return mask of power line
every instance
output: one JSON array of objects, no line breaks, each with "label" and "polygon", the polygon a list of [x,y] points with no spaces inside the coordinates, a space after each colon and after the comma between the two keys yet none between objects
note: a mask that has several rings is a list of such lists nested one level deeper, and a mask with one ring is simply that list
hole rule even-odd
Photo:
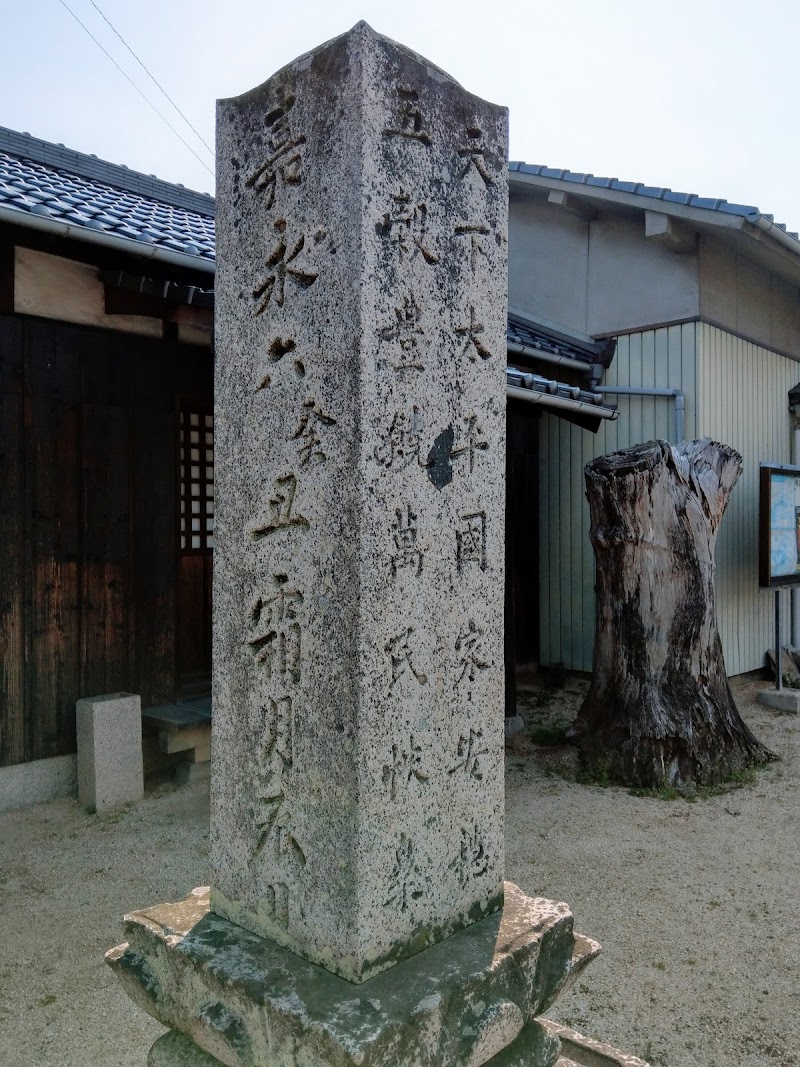
[{"label": "power line", "polygon": [[167,92],[124,39],[94,0],[90,0],[90,2],[110,28],[144,71],[205,147],[213,158],[214,152],[191,122],[172,99]]},{"label": "power line", "polygon": [[64,0],[58,0],[78,23],[95,43],[126,79],[136,91],[171,130],[198,161],[213,177],[213,172],[168,120],[148,98],[91,32]]}]

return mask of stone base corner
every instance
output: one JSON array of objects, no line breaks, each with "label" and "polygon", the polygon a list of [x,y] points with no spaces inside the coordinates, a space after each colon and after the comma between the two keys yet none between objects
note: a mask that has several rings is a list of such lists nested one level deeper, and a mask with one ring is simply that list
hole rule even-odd
[{"label": "stone base corner", "polygon": [[574,932],[571,912],[565,904],[527,896],[511,883],[506,883],[504,909],[357,986],[210,912],[208,890],[196,890],[184,901],[132,913],[124,918],[128,941],[105,956],[136,1003],[173,1031],[159,1039],[150,1051],[148,1067],[290,1067],[314,1062],[315,1067],[397,1067],[401,1063],[428,1063],[445,1067],[554,1067],[560,1056],[560,1037],[537,1020],[559,993],[599,951],[599,944]]}]

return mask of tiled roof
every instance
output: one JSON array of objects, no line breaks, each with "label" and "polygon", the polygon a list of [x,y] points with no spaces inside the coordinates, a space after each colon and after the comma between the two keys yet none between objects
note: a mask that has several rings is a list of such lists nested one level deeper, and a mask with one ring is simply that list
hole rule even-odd
[{"label": "tiled roof", "polygon": [[529,350],[529,354],[534,358],[536,352],[563,357],[581,362],[588,366],[597,363],[607,366],[613,355],[615,345],[613,341],[583,343],[560,336],[542,327],[537,327],[510,312],[508,316],[507,333],[507,343],[520,345]]},{"label": "tiled roof", "polygon": [[20,223],[24,225],[24,213],[71,224],[78,229],[101,232],[207,260],[214,261],[214,201],[211,197],[78,153],[0,127],[0,206],[20,212]]},{"label": "tiled roof", "polygon": [[674,191],[665,187],[650,186],[643,183],[626,181],[526,163],[517,161],[509,163],[509,171],[549,179],[640,196],[647,199],[741,216],[751,222],[763,217],[800,243],[800,238],[796,232],[788,231],[785,224],[775,223],[773,215],[765,215],[756,206],[730,203],[724,199],[704,198],[693,194]]},{"label": "tiled roof", "polygon": [[605,409],[611,409],[611,405],[604,405],[602,394],[587,390],[528,372],[520,368],[509,366],[506,372],[507,384],[520,388],[528,389],[550,396],[555,396]]}]

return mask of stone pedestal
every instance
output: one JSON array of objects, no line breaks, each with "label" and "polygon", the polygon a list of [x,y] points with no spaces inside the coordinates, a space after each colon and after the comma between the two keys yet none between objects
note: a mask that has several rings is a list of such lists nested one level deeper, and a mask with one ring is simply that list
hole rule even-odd
[{"label": "stone pedestal", "polygon": [[123,693],[105,695],[79,699],[76,704],[78,794],[80,803],[101,812],[122,804],[141,800],[144,794],[141,704],[139,695]]},{"label": "stone pedestal", "polygon": [[106,956],[135,1002],[175,1032],[159,1040],[151,1052],[150,1067],[215,1067],[217,1062],[230,1067],[403,1067],[414,1064],[441,1067],[550,1067],[558,1060],[560,1041],[534,1020],[600,948],[594,942],[573,933],[572,915],[565,904],[526,897],[514,884],[505,883],[505,908],[358,986],[266,939],[245,931],[209,910],[208,890],[198,889],[183,902],[132,913],[124,919],[128,941]]}]

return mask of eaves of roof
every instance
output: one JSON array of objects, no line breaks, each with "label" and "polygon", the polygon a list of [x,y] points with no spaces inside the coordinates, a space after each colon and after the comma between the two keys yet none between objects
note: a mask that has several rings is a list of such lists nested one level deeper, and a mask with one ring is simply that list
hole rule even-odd
[{"label": "eaves of roof", "polygon": [[535,165],[517,161],[509,163],[509,181],[519,187],[530,186],[567,192],[588,203],[601,204],[617,203],[641,210],[661,212],[686,221],[738,229],[747,231],[748,227],[771,238],[791,253],[800,256],[800,236],[781,223],[776,223],[773,216],[761,212],[756,206],[732,203],[722,199],[706,198],[661,187]]},{"label": "eaves of roof", "polygon": [[214,271],[214,199],[135,171],[0,127],[0,221],[112,248],[147,259],[161,260],[181,267],[210,273]]}]

